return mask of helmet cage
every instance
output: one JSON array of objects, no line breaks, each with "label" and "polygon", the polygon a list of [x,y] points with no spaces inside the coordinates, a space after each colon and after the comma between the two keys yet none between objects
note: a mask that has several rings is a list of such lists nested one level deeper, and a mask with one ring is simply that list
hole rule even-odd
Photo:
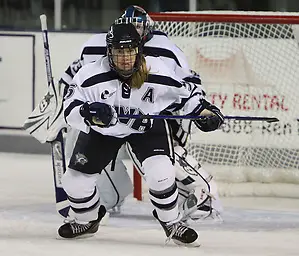
[{"label": "helmet cage", "polygon": [[[135,5],[131,5],[133,6],[129,6],[121,16],[120,18],[139,18],[139,22],[142,21],[143,21],[144,30],[142,34],[141,35],[142,39],[147,39],[148,41],[147,37],[151,37],[154,29],[154,22],[151,18],[143,8]],[[128,21],[123,20],[122,22],[130,22],[134,21],[133,19],[131,20],[126,20]]]},{"label": "helmet cage", "polygon": [[152,29],[150,29],[149,23],[146,19],[146,21],[140,17],[123,17],[116,19],[114,23],[117,24],[125,24],[132,23],[135,27],[141,38],[141,39],[145,39],[148,35],[152,33]]},{"label": "helmet cage", "polygon": [[[115,71],[124,79],[131,77],[133,73],[139,70],[141,64],[142,48],[141,40],[137,32],[134,27],[135,35],[122,37],[122,35],[119,36],[121,37],[116,38],[113,34],[113,28],[119,24],[114,24],[111,28],[111,29],[108,33],[106,38],[107,48],[107,54],[109,62],[110,68]],[[119,57],[114,53],[113,49],[134,49],[135,47],[136,51],[135,53],[136,57],[135,62],[131,70],[126,70],[120,69],[117,64],[116,66],[115,59]]]}]

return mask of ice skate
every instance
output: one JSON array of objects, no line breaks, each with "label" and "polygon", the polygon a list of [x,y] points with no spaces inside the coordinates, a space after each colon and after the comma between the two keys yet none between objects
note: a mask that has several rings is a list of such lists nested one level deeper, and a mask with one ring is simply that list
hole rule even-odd
[{"label": "ice skate", "polygon": [[106,214],[106,210],[104,206],[102,204],[99,209],[98,215],[98,219],[93,221],[91,221],[85,224],[82,224],[78,223],[74,220],[64,224],[58,230],[58,234],[63,238],[75,238],[80,237],[80,238],[93,236],[98,230],[100,222],[105,215]]},{"label": "ice skate", "polygon": [[156,210],[153,211],[153,216],[157,219],[163,228],[167,237],[166,243],[172,239],[175,244],[180,245],[191,247],[196,247],[200,246],[200,245],[197,240],[198,240],[198,235],[196,231],[184,224],[184,222],[180,221],[170,224],[160,221],[157,214]]}]

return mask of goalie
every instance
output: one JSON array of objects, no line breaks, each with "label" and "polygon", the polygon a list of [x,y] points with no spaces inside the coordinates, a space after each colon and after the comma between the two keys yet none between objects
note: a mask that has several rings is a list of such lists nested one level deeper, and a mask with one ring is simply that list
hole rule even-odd
[{"label": "goalie", "polygon": [[[179,201],[181,205],[185,209],[186,219],[190,218],[202,218],[221,211],[221,207],[217,191],[217,187],[212,178],[187,152],[184,148],[186,144],[189,132],[190,122],[188,121],[179,122],[175,121],[169,121],[173,136],[175,140],[176,162],[176,178],[179,191]],[[27,130],[34,136],[42,142],[50,142],[55,140],[60,130],[65,127],[67,128],[65,153],[66,151],[66,160],[70,159],[79,131],[66,126],[59,107],[55,114],[51,109],[51,105],[62,104],[62,98],[65,93],[67,98],[73,93],[71,88],[66,92],[74,76],[79,70],[84,65],[99,59],[106,54],[106,33],[93,35],[83,46],[80,54],[81,58],[73,62],[67,69],[57,85],[58,98],[44,97],[43,106],[49,106],[44,119],[41,119],[39,114],[40,108],[33,112],[33,116],[39,116],[38,122],[30,117],[26,123]],[[176,75],[186,81],[186,86],[190,82],[197,84],[201,89],[201,82],[199,76],[190,71],[186,58],[181,50],[168,39],[167,35],[159,31],[153,31],[154,23],[146,12],[141,8],[137,6],[129,6],[125,12],[115,23],[120,24],[128,22],[132,22],[141,36],[144,44],[143,53],[149,56],[159,56],[166,64],[170,68],[175,71]],[[107,209],[117,208],[122,205],[126,196],[132,192],[132,183],[120,158],[115,158],[102,172],[98,179],[98,185],[103,200]],[[143,176],[140,165],[134,156],[130,147],[128,146],[128,152],[134,163],[142,176]],[[49,128],[41,124],[49,116],[54,120]],[[109,97],[109,94],[105,95],[103,93],[102,97]],[[68,204],[61,206],[68,209]],[[64,211],[65,216],[68,213]],[[148,98],[150,101],[150,94]]]}]

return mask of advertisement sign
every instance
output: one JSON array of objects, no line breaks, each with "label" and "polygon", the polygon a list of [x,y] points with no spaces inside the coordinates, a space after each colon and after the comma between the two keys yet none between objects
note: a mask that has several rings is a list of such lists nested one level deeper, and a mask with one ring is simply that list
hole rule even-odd
[{"label": "advertisement sign", "polygon": [[35,37],[32,35],[2,34],[0,36],[0,94],[0,124],[1,128],[10,128],[14,129],[21,128],[26,118],[32,110],[34,97],[34,73],[35,69],[34,64],[34,49]]},{"label": "advertisement sign", "polygon": [[297,87],[299,79],[299,64],[298,45],[294,39],[236,38],[214,38],[210,37],[194,38],[172,38],[186,54],[193,70],[199,73],[209,101],[219,107],[224,114],[230,116],[252,116],[277,117],[280,121],[276,123],[270,123],[258,121],[251,121],[227,120],[221,129],[212,133],[199,133],[192,136],[192,142],[200,143],[242,145],[260,147],[298,148],[299,140],[299,124],[297,120],[299,116],[299,91]]}]

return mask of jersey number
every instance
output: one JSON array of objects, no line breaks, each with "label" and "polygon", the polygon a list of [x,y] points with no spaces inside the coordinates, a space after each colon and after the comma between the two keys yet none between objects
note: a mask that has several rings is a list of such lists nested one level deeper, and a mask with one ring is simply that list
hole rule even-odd
[{"label": "jersey number", "polygon": [[[147,119],[131,119],[127,118],[129,119],[119,119],[119,123],[120,122],[127,125],[132,129],[140,132],[144,132],[148,130],[152,127],[152,123],[151,120]],[[120,115],[143,115],[145,114],[138,109],[131,108],[127,108],[122,106],[116,106],[115,108],[116,112]]]}]

